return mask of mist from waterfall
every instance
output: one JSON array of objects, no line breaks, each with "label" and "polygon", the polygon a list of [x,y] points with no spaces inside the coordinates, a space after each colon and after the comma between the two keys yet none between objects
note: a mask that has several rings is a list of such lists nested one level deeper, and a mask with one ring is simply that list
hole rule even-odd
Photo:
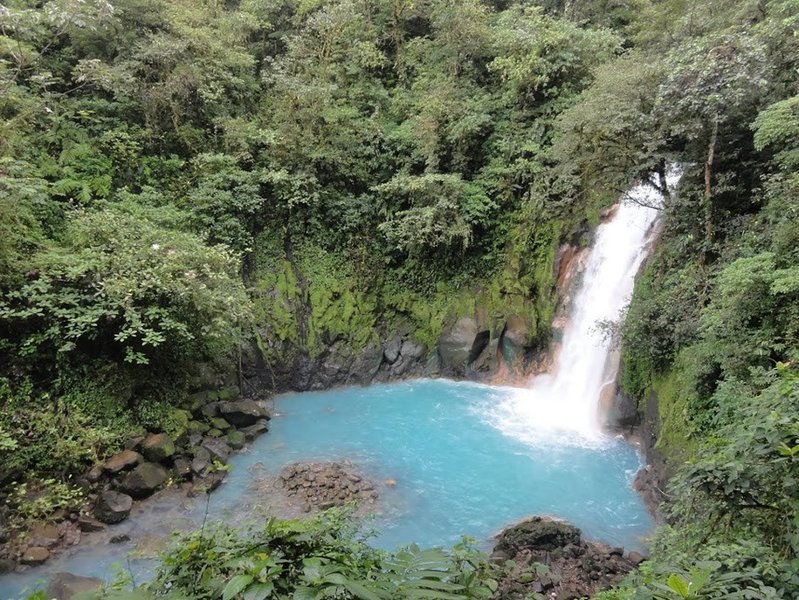
[{"label": "mist from waterfall", "polygon": [[[658,213],[661,195],[650,186],[641,184],[627,193],[613,216],[597,228],[594,243],[587,258],[552,372],[534,376],[526,389],[520,389],[491,409],[488,418],[493,425],[508,435],[529,443],[537,444],[548,442],[596,445],[604,439],[598,413],[599,402],[603,392],[613,393],[618,362],[610,336],[603,332],[600,324],[619,321],[629,304],[636,275],[651,245]],[[669,188],[675,186],[681,174],[675,170],[666,178]]]}]

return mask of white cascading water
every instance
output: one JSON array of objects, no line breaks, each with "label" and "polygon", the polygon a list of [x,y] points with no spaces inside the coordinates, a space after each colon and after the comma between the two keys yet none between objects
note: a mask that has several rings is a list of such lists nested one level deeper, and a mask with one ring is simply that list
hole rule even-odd
[{"label": "white cascading water", "polygon": [[[595,242],[588,256],[578,291],[573,300],[572,309],[553,372],[535,376],[527,389],[517,390],[490,409],[489,421],[508,436],[533,444],[549,441],[563,443],[570,440],[575,443],[593,445],[604,439],[598,416],[599,401],[604,389],[614,385],[617,367],[611,341],[598,327],[599,323],[617,321],[628,305],[632,294],[635,277],[648,251],[658,210],[650,207],[659,205],[662,197],[651,186],[639,185],[629,192],[612,218],[597,228]],[[676,170],[666,178],[670,189],[678,182],[680,175]]]}]

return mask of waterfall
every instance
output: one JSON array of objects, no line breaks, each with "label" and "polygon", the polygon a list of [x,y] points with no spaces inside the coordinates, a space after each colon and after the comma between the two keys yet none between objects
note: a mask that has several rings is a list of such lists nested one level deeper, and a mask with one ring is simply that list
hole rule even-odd
[{"label": "waterfall", "polygon": [[[655,208],[661,201],[660,195],[649,185],[639,185],[626,194],[615,214],[597,228],[594,244],[590,251],[563,335],[561,347],[552,372],[534,376],[527,388],[518,390],[489,409],[488,420],[506,434],[529,443],[538,443],[549,440],[562,443],[566,438],[580,444],[601,442],[603,436],[599,422],[598,407],[603,391],[613,392],[618,362],[611,340],[597,327],[601,322],[617,322],[629,304],[636,275],[649,249],[658,212]],[[680,173],[675,170],[666,180],[671,189],[679,179]]]}]

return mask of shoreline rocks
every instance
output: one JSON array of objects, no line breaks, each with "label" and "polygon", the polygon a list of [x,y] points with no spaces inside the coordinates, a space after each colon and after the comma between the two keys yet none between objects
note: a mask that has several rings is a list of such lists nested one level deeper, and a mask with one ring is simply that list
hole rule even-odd
[{"label": "shoreline rocks", "polygon": [[499,534],[490,560],[500,566],[507,565],[501,578],[496,596],[496,600],[514,600],[526,598],[532,593],[543,594],[555,600],[570,600],[589,597],[620,582],[622,578],[640,564],[645,558],[638,551],[625,554],[624,549],[586,540],[582,537],[581,530],[567,522],[547,517],[536,516],[508,527]]}]

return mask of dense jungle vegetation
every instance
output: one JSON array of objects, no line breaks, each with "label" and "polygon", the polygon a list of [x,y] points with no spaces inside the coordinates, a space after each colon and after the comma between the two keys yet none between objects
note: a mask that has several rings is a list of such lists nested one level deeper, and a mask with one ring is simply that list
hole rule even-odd
[{"label": "dense jungle vegetation", "polygon": [[[799,596],[799,8],[798,0],[190,0],[5,0],[0,7],[0,488],[14,518],[37,518],[76,501],[72,478],[119,448],[133,430],[177,431],[186,424],[183,403],[200,364],[235,364],[240,348],[254,340],[266,362],[279,360],[286,341],[312,355],[333,338],[363,348],[381,332],[402,326],[430,344],[454,306],[478,296],[492,308],[523,306],[542,345],[555,309],[553,258],[560,242],[582,235],[634,180],[662,189],[668,164],[684,165],[681,189],[665,198],[659,244],[640,278],[621,337],[622,386],[657,433],[657,450],[669,479],[664,526],[657,532],[651,559],[622,586],[602,598],[791,598]],[[387,557],[370,549],[336,520],[302,526],[271,523],[253,539],[222,530],[197,538],[169,556],[149,593],[179,597],[491,598],[489,566],[467,547],[432,555],[413,552]],[[415,573],[436,572],[428,589],[414,589]]]}]

